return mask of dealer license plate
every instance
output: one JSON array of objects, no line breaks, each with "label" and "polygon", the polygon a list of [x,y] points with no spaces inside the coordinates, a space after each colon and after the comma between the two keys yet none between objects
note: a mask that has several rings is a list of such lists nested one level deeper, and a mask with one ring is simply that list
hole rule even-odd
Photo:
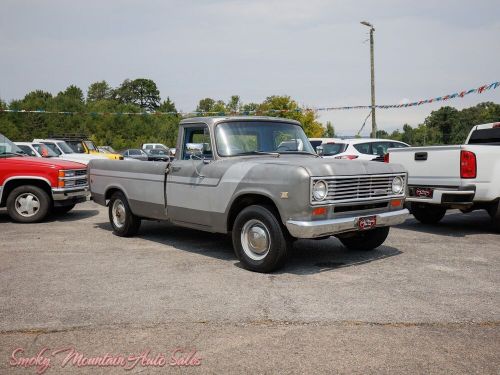
[{"label": "dealer license plate", "polygon": [[415,196],[421,198],[432,198],[433,196],[433,189],[431,188],[421,188],[417,187],[414,191]]},{"label": "dealer license plate", "polygon": [[358,219],[358,221],[357,225],[360,230],[368,230],[374,228],[376,225],[376,216],[370,216],[366,217],[362,217]]}]

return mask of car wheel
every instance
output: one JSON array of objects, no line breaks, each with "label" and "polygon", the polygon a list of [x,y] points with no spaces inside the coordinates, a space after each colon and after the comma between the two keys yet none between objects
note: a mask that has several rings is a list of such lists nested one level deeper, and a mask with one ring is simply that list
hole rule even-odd
[{"label": "car wheel", "polygon": [[286,260],[288,248],[290,246],[290,242],[272,208],[267,206],[253,205],[242,210],[238,215],[234,223],[232,234],[233,247],[237,257],[246,269],[257,272],[266,273],[276,270],[282,266]]},{"label": "car wheel", "polygon": [[42,189],[36,186],[27,185],[15,188],[8,196],[6,204],[8,213],[12,220],[22,223],[33,223],[42,221],[48,214],[51,203],[51,199],[47,193]]},{"label": "car wheel", "polygon": [[130,208],[127,200],[125,196],[122,192],[115,192],[112,196],[109,203],[109,219],[115,234],[122,237],[129,237],[135,235],[138,231],[141,224],[141,219],[133,214]]},{"label": "car wheel", "polygon": [[339,239],[345,247],[346,247],[350,250],[355,250],[368,251],[373,250],[378,247],[382,245],[386,239],[389,233],[390,227],[382,227],[366,231],[358,232],[352,237],[340,237]]},{"label": "car wheel", "polygon": [[419,203],[412,202],[410,210],[413,215],[416,219],[422,223],[427,224],[437,224],[445,216],[446,212],[446,208],[434,205],[423,204]]},{"label": "car wheel", "polygon": [[67,213],[71,211],[76,205],[77,204],[73,204],[64,206],[59,206],[53,207],[53,208],[52,212],[57,215],[62,215]]}]

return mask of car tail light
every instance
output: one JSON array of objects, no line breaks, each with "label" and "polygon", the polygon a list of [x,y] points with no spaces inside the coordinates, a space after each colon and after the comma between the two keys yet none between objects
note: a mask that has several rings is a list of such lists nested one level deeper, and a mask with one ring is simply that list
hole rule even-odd
[{"label": "car tail light", "polygon": [[476,178],[477,172],[476,156],[473,152],[469,151],[462,150],[460,156],[460,172],[461,178]]},{"label": "car tail light", "polygon": [[389,153],[386,153],[384,156],[384,161],[385,163],[389,163],[390,162],[389,159],[390,161]]},{"label": "car tail light", "polygon": [[351,160],[356,159],[359,157],[356,155],[341,155],[343,156],[338,156],[334,158],[337,159],[346,159]]},{"label": "car tail light", "polygon": [[500,122],[498,123],[494,123],[492,127],[495,128],[500,128]]}]

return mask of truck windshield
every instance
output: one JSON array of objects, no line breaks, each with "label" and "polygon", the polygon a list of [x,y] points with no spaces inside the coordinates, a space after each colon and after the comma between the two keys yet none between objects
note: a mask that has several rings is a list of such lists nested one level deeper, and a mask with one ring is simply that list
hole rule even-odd
[{"label": "truck windshield", "polygon": [[7,138],[1,134],[0,135],[0,157],[24,156],[26,155],[20,148]]},{"label": "truck windshield", "polygon": [[75,153],[69,145],[65,142],[57,142],[58,147],[66,154],[70,154]]},{"label": "truck windshield", "polygon": [[98,151],[96,147],[92,141],[88,140],[89,141],[84,141],[85,144],[88,150],[93,151]]},{"label": "truck windshield", "polygon": [[275,121],[232,121],[221,123],[216,126],[215,134],[218,153],[221,156],[235,156],[248,154],[271,153],[305,153],[314,154],[314,150],[304,132],[300,126],[295,124]]},{"label": "truck windshield", "polygon": [[473,131],[471,135],[468,144],[483,144],[496,145],[500,145],[500,128],[496,128],[484,129],[480,129]]}]

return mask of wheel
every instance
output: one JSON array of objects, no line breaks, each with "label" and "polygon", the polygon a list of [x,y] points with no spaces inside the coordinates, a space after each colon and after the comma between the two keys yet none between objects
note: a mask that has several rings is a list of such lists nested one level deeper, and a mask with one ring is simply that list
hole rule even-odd
[{"label": "wheel", "polygon": [[130,208],[127,200],[125,196],[122,192],[115,192],[112,196],[109,203],[109,219],[115,234],[122,237],[129,237],[135,235],[138,231],[141,223],[141,219],[133,214]]},{"label": "wheel", "polygon": [[487,210],[491,218],[493,224],[496,231],[500,233],[500,201],[496,203],[492,204],[488,210]]},{"label": "wheel", "polygon": [[49,212],[49,208],[51,205],[51,199],[47,193],[42,189],[36,186],[28,185],[15,188],[8,196],[6,204],[8,213],[12,220],[23,223],[29,223],[40,222],[46,217]]},{"label": "wheel", "polygon": [[387,237],[389,233],[390,227],[382,227],[366,231],[358,232],[352,237],[340,237],[339,239],[345,247],[346,247],[350,250],[357,250],[368,251],[373,250],[383,244]]},{"label": "wheel", "polygon": [[63,206],[59,206],[53,207],[53,208],[52,212],[57,215],[60,215],[65,214],[72,210],[75,206],[77,204],[70,204],[72,205]]},{"label": "wheel", "polygon": [[271,272],[281,267],[286,260],[288,248],[290,246],[290,242],[279,221],[273,212],[272,208],[267,206],[253,205],[242,210],[236,218],[233,228],[232,235],[233,247],[236,255],[245,268],[252,271],[264,273]]},{"label": "wheel", "polygon": [[422,204],[418,203],[412,202],[410,211],[416,219],[422,223],[427,224],[436,224],[445,216],[446,212],[446,208],[435,205]]}]

